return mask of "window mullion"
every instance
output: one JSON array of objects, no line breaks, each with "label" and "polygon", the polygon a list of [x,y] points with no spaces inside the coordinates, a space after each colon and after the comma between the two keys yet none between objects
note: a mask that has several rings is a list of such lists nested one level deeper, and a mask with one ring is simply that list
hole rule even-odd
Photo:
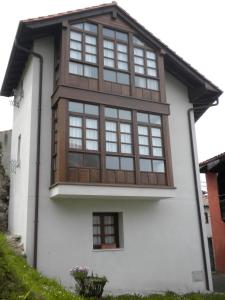
[{"label": "window mullion", "polygon": [[132,125],[133,123],[133,131],[132,129],[133,135],[133,140],[132,138],[133,143],[134,159],[135,159],[134,164],[135,162],[135,178],[136,184],[140,184],[140,177],[139,160],[139,153],[138,138],[137,121],[136,111],[133,111],[133,120]]}]

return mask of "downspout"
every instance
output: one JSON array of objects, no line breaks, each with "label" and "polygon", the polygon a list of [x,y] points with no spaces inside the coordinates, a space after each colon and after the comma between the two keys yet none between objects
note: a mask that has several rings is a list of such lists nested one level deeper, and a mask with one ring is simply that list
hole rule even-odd
[{"label": "downspout", "polygon": [[219,104],[219,100],[217,99],[210,105],[204,104],[195,108],[193,107],[187,110],[188,116],[189,130],[191,145],[192,164],[193,168],[193,174],[195,186],[196,203],[197,207],[198,221],[200,232],[201,245],[203,258],[204,271],[205,275],[206,287],[207,290],[210,290],[210,287],[208,274],[207,261],[206,256],[205,245],[204,240],[203,225],[201,214],[200,197],[199,199],[198,185],[197,174],[196,170],[197,170],[196,162],[195,158],[194,141],[193,133],[192,128],[192,112],[200,110],[204,108],[207,108],[215,106]]},{"label": "downspout", "polygon": [[38,100],[38,105],[37,126],[37,142],[36,163],[36,169],[35,190],[35,200],[34,221],[34,230],[33,251],[33,266],[36,270],[37,266],[37,256],[38,234],[38,228],[39,206],[39,191],[40,169],[40,151],[41,129],[41,118],[42,96],[42,89],[43,67],[43,56],[38,53],[37,53],[18,44],[18,43],[15,39],[14,44],[17,49],[32,55],[33,56],[38,58],[40,63],[39,78]]}]

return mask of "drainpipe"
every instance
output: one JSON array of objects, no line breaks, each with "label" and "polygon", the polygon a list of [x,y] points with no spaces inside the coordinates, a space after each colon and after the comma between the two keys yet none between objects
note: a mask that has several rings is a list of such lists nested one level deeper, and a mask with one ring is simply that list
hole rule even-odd
[{"label": "drainpipe", "polygon": [[201,208],[199,195],[198,188],[197,171],[196,173],[197,167],[195,162],[195,158],[194,141],[192,127],[192,113],[195,111],[202,110],[200,109],[212,107],[218,105],[219,103],[218,99],[214,99],[216,100],[210,105],[204,104],[195,108],[191,108],[187,110],[188,116],[189,130],[191,145],[192,164],[193,168],[193,175],[195,186],[195,191],[197,210],[198,218],[198,222],[200,231],[200,235],[202,252],[204,269],[206,285],[206,289],[210,291],[209,285],[209,281],[207,264],[205,247],[203,229],[203,224],[201,214]]},{"label": "drainpipe", "polygon": [[34,230],[33,251],[33,264],[32,264],[35,269],[37,268],[37,256],[38,234],[38,228],[39,206],[39,191],[40,169],[40,151],[41,129],[41,117],[42,95],[42,89],[43,67],[43,56],[38,53],[37,53],[18,44],[19,43],[15,40],[14,44],[17,49],[29,54],[39,59],[40,64],[39,77],[38,101],[38,105],[37,126],[37,142],[36,163],[36,169],[35,190],[35,200],[34,221]]}]

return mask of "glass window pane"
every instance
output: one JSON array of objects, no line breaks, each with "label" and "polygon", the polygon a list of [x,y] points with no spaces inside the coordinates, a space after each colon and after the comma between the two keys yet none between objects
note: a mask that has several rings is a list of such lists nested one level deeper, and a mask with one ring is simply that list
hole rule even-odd
[{"label": "glass window pane", "polygon": [[148,114],[144,113],[137,113],[137,121],[139,122],[148,123]]},{"label": "glass window pane", "polygon": [[146,88],[146,79],[142,77],[135,76],[135,86],[137,87]]},{"label": "glass window pane", "polygon": [[78,138],[82,138],[82,130],[80,128],[76,128],[70,127],[69,130],[69,136],[72,137]]},{"label": "glass window pane", "polygon": [[70,126],[82,127],[82,118],[80,117],[74,117],[70,116],[69,121]]},{"label": "glass window pane", "polygon": [[152,60],[147,60],[147,66],[152,68],[156,68],[156,62]]},{"label": "glass window pane", "polygon": [[147,79],[147,88],[153,90],[158,91],[159,89],[159,85],[158,80],[151,79]]},{"label": "glass window pane", "polygon": [[85,24],[81,23],[77,23],[79,24],[73,24],[72,27],[76,28],[80,28],[78,29],[83,30],[83,25]]},{"label": "glass window pane", "polygon": [[134,63],[140,65],[142,65],[143,67],[144,63],[144,59],[140,57],[134,56]]},{"label": "glass window pane", "polygon": [[157,128],[151,128],[151,132],[152,136],[157,137],[161,137],[161,130]]},{"label": "glass window pane", "polygon": [[106,36],[113,38],[115,38],[115,31],[107,28],[103,28],[103,35]]},{"label": "glass window pane", "polygon": [[95,33],[97,33],[97,26],[93,24],[89,23],[85,22],[87,23],[84,23],[84,30],[89,31]]},{"label": "glass window pane", "polygon": [[156,54],[154,52],[148,51],[146,53],[147,58],[150,59],[155,60],[156,58]]},{"label": "glass window pane", "polygon": [[128,144],[121,144],[121,153],[130,154],[132,153],[132,146]]},{"label": "glass window pane", "polygon": [[139,145],[149,145],[149,142],[148,137],[144,136],[138,136],[138,139]]},{"label": "glass window pane", "polygon": [[118,116],[118,110],[114,108],[106,107],[105,106],[104,113],[105,111],[105,115],[106,117],[117,118]]},{"label": "glass window pane", "polygon": [[151,124],[161,125],[161,116],[157,115],[150,114],[149,119]]},{"label": "glass window pane", "polygon": [[162,146],[162,142],[161,138],[154,138],[156,137],[152,138],[152,145],[157,147],[161,147]]},{"label": "glass window pane", "polygon": [[114,82],[116,82],[116,72],[114,71],[112,71],[104,69],[104,80]]},{"label": "glass window pane", "polygon": [[134,166],[133,159],[134,158],[122,157],[120,159],[121,166],[121,170],[130,170],[130,171],[134,170]]},{"label": "glass window pane", "polygon": [[86,119],[86,128],[95,129],[99,128],[98,127],[98,125],[97,120],[91,119]]},{"label": "glass window pane", "polygon": [[128,35],[126,33],[118,32],[117,30],[116,35],[116,39],[118,39],[124,41],[128,41]]},{"label": "glass window pane", "polygon": [[100,216],[93,215],[93,225],[100,225]]},{"label": "glass window pane", "polygon": [[118,72],[117,73],[117,82],[121,84],[124,84],[129,85],[129,75],[127,74],[122,73]]},{"label": "glass window pane", "polygon": [[83,65],[81,64],[76,63],[72,62],[70,62],[69,65],[69,71],[70,73],[83,76]]},{"label": "glass window pane", "polygon": [[108,49],[104,49],[104,57],[110,58],[114,59],[114,51]]},{"label": "glass window pane", "polygon": [[129,133],[131,133],[131,126],[132,125],[128,124],[121,123],[120,126],[120,132]]},{"label": "glass window pane", "polygon": [[86,132],[86,139],[98,140],[98,131],[97,130],[87,129]]},{"label": "glass window pane", "polygon": [[111,49],[113,50],[114,48],[114,43],[110,41],[106,40],[104,40],[104,48]]},{"label": "glass window pane", "polygon": [[127,46],[122,44],[117,44],[117,51],[125,53],[127,53]]},{"label": "glass window pane", "polygon": [[126,62],[128,61],[128,57],[127,54],[123,53],[118,53],[117,56],[118,60]]},{"label": "glass window pane", "polygon": [[152,161],[153,165],[153,171],[155,172],[159,172],[163,173],[165,172],[165,168],[164,161],[162,160],[154,160]]},{"label": "glass window pane", "polygon": [[95,67],[84,65],[84,75],[91,78],[96,78],[97,80],[98,76],[98,69],[99,68]]},{"label": "glass window pane", "polygon": [[113,156],[106,156],[106,169],[110,169],[117,170],[119,169],[119,157]]},{"label": "glass window pane", "polygon": [[[71,102],[70,100],[69,105],[69,111],[74,112],[83,113],[83,104],[81,103],[75,102]],[[70,117],[73,118],[75,117]]]},{"label": "glass window pane", "polygon": [[92,63],[96,63],[97,61],[96,55],[89,54],[85,54],[85,61],[88,62]]},{"label": "glass window pane", "polygon": [[118,61],[118,69],[123,70],[128,70],[128,64],[125,62]]},{"label": "glass window pane", "polygon": [[105,226],[104,228],[105,230],[105,234],[114,234],[114,226],[110,225],[109,226]]},{"label": "glass window pane", "polygon": [[80,60],[82,59],[81,52],[72,50],[70,50],[70,58]]},{"label": "glass window pane", "polygon": [[117,134],[112,132],[106,132],[106,141],[116,142],[117,140]]},{"label": "glass window pane", "polygon": [[96,105],[85,104],[85,112],[86,114],[99,115],[99,107]]},{"label": "glass window pane", "polygon": [[99,236],[93,236],[93,244],[94,246],[101,245],[101,237]]},{"label": "glass window pane", "polygon": [[139,135],[143,135],[147,136],[148,134],[148,127],[144,126],[138,126],[138,133]]},{"label": "glass window pane", "polygon": [[92,44],[92,45],[96,45],[96,37],[91,36],[87,35],[85,35],[85,43]]},{"label": "glass window pane", "polygon": [[149,147],[145,146],[139,146],[139,154],[142,155],[149,155]]},{"label": "glass window pane", "polygon": [[82,140],[80,139],[74,139],[70,138],[69,141],[69,148],[78,149],[82,149]]},{"label": "glass window pane", "polygon": [[106,236],[105,239],[105,243],[108,244],[114,244],[115,242],[115,237],[113,236]]},{"label": "glass window pane", "polygon": [[134,35],[133,38],[133,43],[141,46],[144,46],[144,43],[136,37]]},{"label": "glass window pane", "polygon": [[135,72],[138,73],[144,74],[144,67],[136,65],[135,66]]},{"label": "glass window pane", "polygon": [[104,66],[112,67],[112,69],[115,65],[114,64],[114,60],[113,59],[105,58],[104,59]]},{"label": "glass window pane", "polygon": [[115,143],[110,142],[106,142],[106,151],[109,152],[117,152],[117,144]]},{"label": "glass window pane", "polygon": [[70,34],[70,38],[77,41],[82,41],[82,34],[80,33],[75,32],[71,31]]},{"label": "glass window pane", "polygon": [[152,171],[151,160],[147,159],[141,159],[139,160],[140,166],[140,171],[146,172],[150,172]]},{"label": "glass window pane", "polygon": [[81,42],[71,40],[70,43],[70,48],[76,50],[80,50],[81,52]]},{"label": "glass window pane", "polygon": [[153,147],[153,156],[159,156],[159,157],[163,156],[162,149],[163,148],[159,148]]},{"label": "glass window pane", "polygon": [[129,134],[124,134],[124,133],[120,135],[120,139],[122,143],[131,143],[131,135]]},{"label": "glass window pane", "polygon": [[95,46],[87,45],[86,43],[85,48],[85,52],[93,54],[96,54],[97,53],[96,48]]},{"label": "glass window pane", "polygon": [[131,120],[131,112],[127,110],[121,110],[120,108],[119,113],[119,118],[122,119]]},{"label": "glass window pane", "polygon": [[147,75],[155,77],[157,76],[157,72],[156,69],[147,68]]},{"label": "glass window pane", "polygon": [[68,156],[68,163],[69,167],[82,167],[83,165],[83,154],[77,153],[69,153]]},{"label": "glass window pane", "polygon": [[101,232],[100,227],[101,226],[93,226],[93,234],[98,235],[100,235]]},{"label": "glass window pane", "polygon": [[107,131],[111,131],[116,132],[116,131],[117,125],[116,127],[117,123],[113,122],[110,122],[106,121],[105,123],[105,127]]},{"label": "glass window pane", "polygon": [[86,140],[86,149],[89,150],[97,151],[98,149],[98,142],[96,141]]},{"label": "glass window pane", "polygon": [[114,223],[114,216],[110,215],[106,216],[104,216],[104,225],[113,225]]},{"label": "glass window pane", "polygon": [[134,48],[134,55],[142,57],[144,56],[144,54],[143,50],[138,48]]}]

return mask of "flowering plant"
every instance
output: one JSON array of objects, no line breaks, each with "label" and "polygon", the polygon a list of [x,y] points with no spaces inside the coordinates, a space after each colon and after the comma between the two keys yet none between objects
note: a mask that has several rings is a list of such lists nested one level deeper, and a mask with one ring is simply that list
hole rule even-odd
[{"label": "flowering plant", "polygon": [[88,276],[88,271],[90,270],[86,267],[81,267],[77,266],[70,270],[71,277],[72,275],[73,277],[76,282],[75,288],[77,293],[82,296],[89,297],[101,297],[103,292],[104,287],[107,281],[107,279],[105,276],[101,277],[97,276],[99,275],[94,275]]}]

